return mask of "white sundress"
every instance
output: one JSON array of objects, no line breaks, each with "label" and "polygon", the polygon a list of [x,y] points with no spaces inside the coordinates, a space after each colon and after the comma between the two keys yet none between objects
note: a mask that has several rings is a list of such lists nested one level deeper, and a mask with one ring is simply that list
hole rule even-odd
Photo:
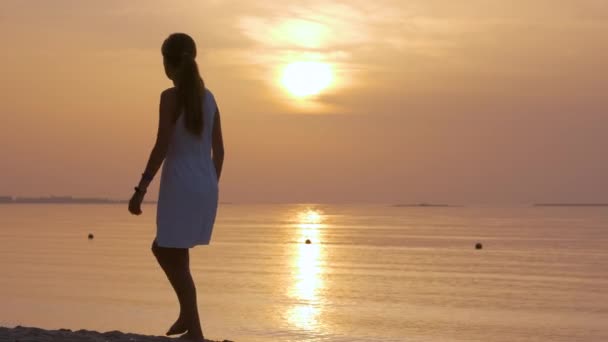
[{"label": "white sundress", "polygon": [[212,132],[217,106],[213,95],[209,90],[205,90],[205,98],[203,104],[203,132],[201,136],[194,135],[187,131],[184,122],[184,115],[180,115],[176,123],[175,128],[162,169],[156,219],[157,226],[156,239],[157,244],[162,247],[183,248],[189,248],[199,245],[209,245],[218,207],[218,182],[215,167],[211,157]]}]

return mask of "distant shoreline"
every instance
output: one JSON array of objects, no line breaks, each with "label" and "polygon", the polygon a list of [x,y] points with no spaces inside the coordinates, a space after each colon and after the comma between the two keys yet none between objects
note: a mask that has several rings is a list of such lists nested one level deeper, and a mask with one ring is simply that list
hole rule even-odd
[{"label": "distant shoreline", "polygon": [[[68,196],[59,196],[37,197],[22,197],[0,196],[0,204],[125,204],[129,202],[129,200],[117,200],[105,198],[87,197],[81,197],[83,198]],[[156,203],[156,201],[144,201],[144,203]]]},{"label": "distant shoreline", "polygon": [[[90,197],[91,198],[83,197],[61,196],[35,197],[22,197],[0,196],[0,205],[23,204],[81,204],[85,205],[94,204],[106,204],[111,205],[122,204],[126,204],[130,201],[126,199],[114,199]],[[145,200],[143,204],[157,204],[157,200]],[[220,202],[221,205],[228,205],[233,204],[232,202]]]}]

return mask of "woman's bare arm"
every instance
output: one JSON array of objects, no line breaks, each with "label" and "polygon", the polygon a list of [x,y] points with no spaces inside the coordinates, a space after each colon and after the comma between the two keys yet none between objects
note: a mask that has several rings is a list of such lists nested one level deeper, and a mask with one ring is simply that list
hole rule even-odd
[{"label": "woman's bare arm", "polygon": [[173,132],[175,123],[175,118],[177,114],[177,93],[175,88],[171,88],[162,92],[159,107],[159,121],[156,142],[150,154],[148,162],[144,173],[148,176],[142,178],[138,186],[142,190],[146,190],[152,179],[157,173],[165,158],[167,153]]},{"label": "woman's bare arm", "polygon": [[215,115],[214,122],[214,126],[212,132],[212,156],[216,171],[218,182],[221,175],[223,165],[224,157],[224,147],[222,133],[220,116],[219,109],[217,109]]}]

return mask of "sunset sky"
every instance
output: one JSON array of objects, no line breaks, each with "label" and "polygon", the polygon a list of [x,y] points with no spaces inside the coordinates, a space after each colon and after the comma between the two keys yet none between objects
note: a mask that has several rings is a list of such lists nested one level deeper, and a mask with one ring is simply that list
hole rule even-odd
[{"label": "sunset sky", "polygon": [[[314,0],[252,1],[5,1],[0,2],[0,145],[0,195],[30,196],[51,194],[127,198],[140,178],[155,138],[160,92],[171,85],[162,68],[161,43],[172,31],[192,34],[199,47],[198,63],[207,86],[213,91],[221,109],[226,147],[225,171],[220,187],[223,202],[434,202],[463,203],[608,202],[608,0],[434,0],[318,1]],[[312,91],[292,89],[302,84],[299,77],[312,77]],[[148,199],[157,197],[158,178],[151,188]]]}]

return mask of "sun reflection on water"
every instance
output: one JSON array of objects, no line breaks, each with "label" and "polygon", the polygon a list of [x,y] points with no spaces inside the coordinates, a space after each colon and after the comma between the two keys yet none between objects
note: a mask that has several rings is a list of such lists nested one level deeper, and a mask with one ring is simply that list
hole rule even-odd
[{"label": "sun reflection on water", "polygon": [[[287,317],[289,323],[300,329],[307,330],[316,330],[319,326],[318,317],[320,313],[320,308],[323,301],[319,294],[319,290],[323,287],[323,267],[325,256],[325,252],[319,243],[321,234],[321,230],[325,227],[323,214],[316,210],[306,210],[298,213],[296,217],[296,239],[300,244],[297,245],[297,251],[293,255],[292,263],[294,270],[292,278],[293,282],[288,294],[296,303],[288,310]],[[305,240],[310,240],[311,244],[304,244]]]}]

